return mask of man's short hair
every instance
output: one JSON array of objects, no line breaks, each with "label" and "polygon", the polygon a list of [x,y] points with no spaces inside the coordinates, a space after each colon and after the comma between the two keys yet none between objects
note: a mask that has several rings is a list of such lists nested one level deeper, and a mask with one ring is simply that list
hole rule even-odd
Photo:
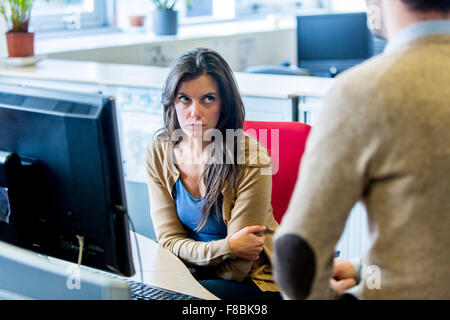
[{"label": "man's short hair", "polygon": [[410,6],[413,10],[422,11],[435,11],[450,12],[450,0],[401,0],[405,3]]}]

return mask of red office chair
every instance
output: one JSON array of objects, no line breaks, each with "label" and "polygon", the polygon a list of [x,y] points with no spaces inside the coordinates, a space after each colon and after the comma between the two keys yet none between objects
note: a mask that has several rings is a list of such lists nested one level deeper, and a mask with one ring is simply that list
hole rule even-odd
[{"label": "red office chair", "polygon": [[[272,158],[272,167],[274,174],[272,178],[272,196],[271,201],[275,219],[279,224],[283,216],[286,211],[297,180],[302,155],[304,151],[307,138],[311,128],[309,125],[297,122],[274,122],[252,121],[244,121],[244,131],[255,138],[267,148]],[[278,147],[275,140],[272,145],[271,136],[276,133],[270,131],[274,129],[278,129],[279,144]],[[267,141],[261,141],[260,133],[259,129],[267,129],[266,133],[262,135],[267,137]]]}]

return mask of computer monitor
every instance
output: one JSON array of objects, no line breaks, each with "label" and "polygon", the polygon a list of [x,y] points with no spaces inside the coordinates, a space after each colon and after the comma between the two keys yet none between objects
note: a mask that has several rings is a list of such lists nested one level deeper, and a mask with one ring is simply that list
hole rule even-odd
[{"label": "computer monitor", "polygon": [[0,240],[43,254],[64,260],[81,264],[130,277],[135,273],[131,251],[128,219],[118,138],[114,99],[95,94],[85,94],[29,87],[0,84],[0,199]]},{"label": "computer monitor", "polygon": [[305,15],[297,16],[297,50],[298,66],[310,70],[314,75],[321,76],[334,76],[339,73],[362,62],[367,59],[381,52],[385,46],[385,41],[375,38],[371,33],[367,26],[367,16],[365,12],[358,12],[354,13],[343,13],[323,14]]}]

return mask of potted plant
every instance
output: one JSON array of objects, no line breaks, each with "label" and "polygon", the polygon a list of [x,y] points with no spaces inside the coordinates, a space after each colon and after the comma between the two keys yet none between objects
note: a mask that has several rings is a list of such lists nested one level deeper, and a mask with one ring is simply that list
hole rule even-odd
[{"label": "potted plant", "polygon": [[25,57],[34,56],[34,33],[28,32],[31,10],[35,0],[0,0],[0,12],[3,16],[5,18],[8,30],[6,33],[6,38],[9,57]]},{"label": "potted plant", "polygon": [[156,7],[156,9],[153,14],[153,27],[155,34],[160,35],[173,35],[177,34],[178,28],[178,14],[174,7],[177,1],[178,0],[171,0],[173,1],[165,0],[152,0],[152,1]]},{"label": "potted plant", "polygon": [[[173,35],[177,34],[178,28],[178,14],[174,7],[178,0],[152,0],[156,8],[153,15],[153,22],[154,32],[159,35]],[[193,0],[185,0],[189,6]]]},{"label": "potted plant", "polygon": [[144,26],[146,16],[144,15],[130,15],[129,17],[130,25],[134,27],[140,27]]}]

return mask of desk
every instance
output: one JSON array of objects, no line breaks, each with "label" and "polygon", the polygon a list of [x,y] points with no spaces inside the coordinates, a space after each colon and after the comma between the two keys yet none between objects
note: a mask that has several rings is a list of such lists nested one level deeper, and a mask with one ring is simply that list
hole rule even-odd
[{"label": "desk", "polygon": [[[220,300],[199,284],[181,260],[167,250],[162,247],[152,240],[137,233],[130,232],[130,238],[133,255],[133,260],[136,271],[136,274],[130,278],[136,281],[141,281],[148,284],[197,297],[209,300]],[[139,262],[136,243],[134,235],[136,235],[140,253],[142,265]],[[142,271],[143,279],[141,279],[141,269]]]},{"label": "desk", "polygon": [[[111,87],[154,89],[160,91],[169,72],[169,68],[164,67],[120,64],[102,63],[82,61],[47,59],[32,67],[16,68],[0,68],[0,79],[3,81],[24,84],[28,82],[33,85],[33,81],[52,82],[51,86],[55,86],[55,82],[66,83],[63,87],[67,90],[73,90],[77,87],[90,87],[93,92],[101,91],[108,93]],[[291,100],[292,115],[290,120],[299,121],[299,101],[303,97],[323,98],[334,83],[335,79],[327,78],[281,75],[257,74],[234,72],[240,92],[243,97],[250,97],[270,99]],[[259,105],[249,109],[260,109],[263,107]],[[263,120],[261,119],[247,119],[251,120]]]},{"label": "desk", "polygon": [[[134,266],[136,271],[135,275],[128,279],[146,283],[150,285],[193,296],[208,300],[220,300],[198,283],[183,262],[170,252],[159,245],[154,241],[140,234],[136,233],[130,231],[130,239]],[[65,270],[69,266],[76,266],[76,264],[48,256],[48,260],[55,265],[63,266]],[[141,261],[139,263],[139,258],[136,240],[138,244]]]},{"label": "desk", "polygon": [[[77,264],[51,256],[47,256],[0,241],[0,299],[28,299],[63,300],[68,299],[72,300],[109,299],[126,299],[128,295],[127,287],[116,280],[98,273],[97,268],[91,271],[89,267],[79,270]],[[141,281],[141,269],[144,283],[208,300],[220,300],[204,288],[196,281],[181,260],[153,241],[141,235],[130,232],[132,246],[133,259],[137,273],[131,279],[135,281]],[[139,246],[142,266],[139,261],[135,239],[137,239]],[[78,279],[79,287],[68,286],[73,283],[71,279]],[[113,287],[111,281],[115,282]]]},{"label": "desk", "polygon": [[[52,59],[45,59],[35,66],[18,68],[10,67],[0,68],[0,77],[55,81],[74,82],[86,84],[144,88],[152,88],[161,89],[171,68],[157,66],[102,63],[83,61]],[[241,95],[270,98],[288,99],[296,95],[302,95],[323,96],[332,80],[325,78],[304,77],[285,75],[274,75],[234,72]]]}]

